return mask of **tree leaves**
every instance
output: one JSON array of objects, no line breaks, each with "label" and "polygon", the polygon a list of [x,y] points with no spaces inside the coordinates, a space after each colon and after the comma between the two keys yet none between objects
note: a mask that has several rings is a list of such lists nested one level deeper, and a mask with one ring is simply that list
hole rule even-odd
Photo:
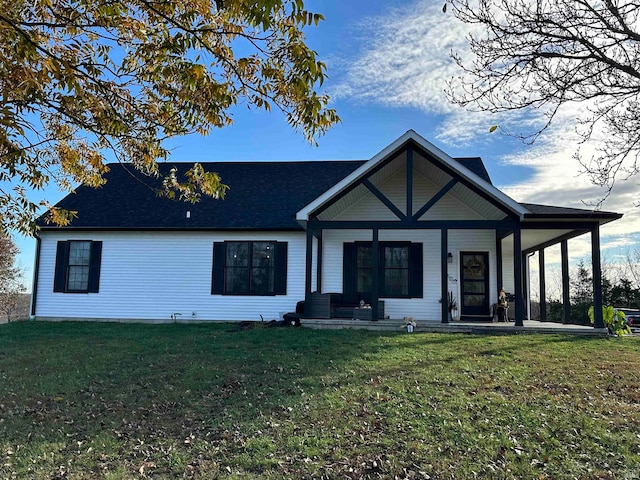
[{"label": "tree leaves", "polygon": [[640,34],[637,2],[630,0],[598,2],[567,0],[532,2],[501,0],[493,2],[471,2],[467,0],[447,0],[455,17],[474,28],[474,33],[468,37],[470,55],[452,55],[461,68],[461,74],[450,81],[447,94],[456,103],[463,106],[474,106],[491,113],[519,111],[528,115],[535,111],[538,122],[528,132],[516,135],[530,144],[552,124],[558,113],[563,107],[575,108],[579,105],[580,114],[575,127],[582,143],[592,142],[593,158],[582,159],[579,150],[576,154],[594,184],[605,187],[609,194],[617,178],[627,179],[640,172],[640,51],[637,47]]},{"label": "tree leaves", "polygon": [[[127,162],[146,174],[157,176],[157,163],[170,157],[163,145],[167,138],[195,133],[205,135],[213,128],[222,128],[234,122],[228,110],[242,100],[250,107],[280,110],[294,129],[300,130],[311,144],[339,120],[335,110],[328,107],[328,96],[316,92],[326,76],[326,66],[305,43],[304,27],[321,23],[322,15],[305,10],[303,0],[216,1],[206,0],[168,2],[73,0],[62,2],[37,0],[31,9],[22,9],[9,0],[0,0],[0,93],[3,97],[0,120],[0,180],[42,188],[51,181],[70,192],[77,183],[101,186],[108,150],[117,161]],[[26,232],[32,230],[38,205],[31,202],[25,192],[0,190],[0,225]],[[187,184],[167,179],[164,187],[175,189],[172,196],[193,201],[203,194],[223,198],[226,187],[215,174],[193,172],[186,174]],[[69,219],[55,211],[50,218],[64,223]]]}]

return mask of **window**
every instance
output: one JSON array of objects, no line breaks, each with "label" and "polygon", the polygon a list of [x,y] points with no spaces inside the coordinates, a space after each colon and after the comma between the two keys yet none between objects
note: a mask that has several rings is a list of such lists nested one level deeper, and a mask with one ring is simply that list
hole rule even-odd
[{"label": "window", "polygon": [[357,266],[356,289],[357,292],[370,292],[372,287],[372,261],[371,246],[357,245]]},{"label": "window", "polygon": [[274,295],[275,273],[274,267],[275,247],[274,242],[228,242],[226,246],[225,279],[224,294]]},{"label": "window", "polygon": [[384,256],[384,260],[383,291],[386,296],[393,297],[404,297],[409,296],[409,245],[397,247],[389,246],[383,246]]},{"label": "window", "polygon": [[71,241],[69,244],[69,251],[67,281],[67,291],[87,291],[89,278],[90,254],[91,241]]},{"label": "window", "polygon": [[98,293],[101,259],[102,242],[85,240],[71,240],[69,241],[58,241],[57,246],[55,271],[54,278],[54,292],[75,293]]},{"label": "window", "polygon": [[[379,270],[378,277],[378,293],[381,298],[422,298],[422,244],[405,242],[379,242],[378,261]],[[344,294],[349,302],[363,300],[369,303],[373,284],[373,258],[371,242],[344,243],[344,267],[343,278]]]},{"label": "window", "polygon": [[212,288],[212,294],[265,296],[286,294],[287,243],[270,241],[254,241],[240,242],[231,241],[214,243],[214,256]]},{"label": "window", "polygon": [[[409,244],[385,243],[379,243],[380,259],[379,263],[382,273],[379,277],[379,293],[381,297],[409,297]],[[357,243],[357,259],[356,292],[361,296],[370,293],[372,288],[372,271],[373,261],[371,243]]]}]

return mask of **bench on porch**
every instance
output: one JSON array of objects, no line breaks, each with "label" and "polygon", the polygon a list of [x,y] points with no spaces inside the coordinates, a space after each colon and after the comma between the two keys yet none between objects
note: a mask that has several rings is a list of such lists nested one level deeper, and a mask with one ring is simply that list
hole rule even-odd
[{"label": "bench on porch", "polygon": [[[361,307],[359,303],[345,302],[341,293],[319,293],[315,292],[311,294],[311,304],[308,309],[305,307],[305,315],[311,318],[354,318],[354,309]],[[378,319],[385,319],[384,304],[384,300],[378,300]]]}]

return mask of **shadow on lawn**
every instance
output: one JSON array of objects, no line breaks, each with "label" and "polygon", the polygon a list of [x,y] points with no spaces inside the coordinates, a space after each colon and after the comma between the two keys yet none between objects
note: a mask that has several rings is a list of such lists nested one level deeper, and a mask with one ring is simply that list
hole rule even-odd
[{"label": "shadow on lawn", "polygon": [[[211,456],[211,449],[237,451],[250,439],[277,422],[284,422],[302,405],[324,388],[318,378],[341,372],[349,362],[366,352],[379,336],[372,332],[354,334],[342,331],[312,331],[291,328],[263,329],[236,332],[231,325],[140,325],[73,323],[15,323],[0,328],[0,350],[3,354],[0,366],[0,452],[13,451],[11,458],[0,458],[11,472],[29,473],[33,463],[49,449],[56,453],[51,458],[65,458],[85,464],[91,472],[101,463],[107,465],[127,459],[137,464],[151,458],[157,466],[169,452],[183,451],[198,441]],[[15,454],[20,449],[24,457]]]},{"label": "shadow on lawn", "polygon": [[[208,471],[211,479],[231,473],[228,465],[252,472],[283,471],[287,449],[309,455],[308,450],[321,452],[329,446],[310,447],[314,430],[305,431],[302,422],[322,422],[321,415],[335,415],[330,394],[346,384],[355,392],[377,375],[396,375],[419,361],[428,366],[430,361],[441,372],[473,357],[517,356],[516,349],[538,350],[551,344],[589,342],[593,340],[556,335],[523,337],[499,336],[482,337],[454,334],[383,334],[379,332],[280,328],[233,331],[233,325],[148,325],[73,323],[25,323],[0,326],[0,477],[16,474],[45,479],[73,472],[82,479],[124,468],[122,478],[133,472],[153,471],[158,475],[175,476]],[[302,435],[305,446],[290,443]]]},{"label": "shadow on lawn", "polygon": [[[553,344],[576,345],[583,345],[587,346],[598,341],[603,341],[603,338],[557,334],[518,334],[508,335],[496,333],[478,334],[466,334],[456,333],[452,334],[430,333],[417,333],[407,335],[401,346],[406,347],[425,348],[431,346],[442,347],[446,346],[450,348],[445,354],[444,361],[449,362],[459,359],[468,358],[470,354],[490,356],[494,355],[498,356],[518,350],[527,349],[532,350],[542,347],[548,347]],[[389,344],[388,348],[399,348],[394,344]],[[517,336],[517,342],[511,341]],[[470,349],[469,345],[474,345]],[[438,350],[439,355],[442,350]]]}]

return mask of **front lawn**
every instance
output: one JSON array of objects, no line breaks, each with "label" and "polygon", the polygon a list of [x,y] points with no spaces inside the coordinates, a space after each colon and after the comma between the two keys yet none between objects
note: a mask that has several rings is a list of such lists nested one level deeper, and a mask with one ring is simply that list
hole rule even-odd
[{"label": "front lawn", "polygon": [[223,478],[612,478],[638,478],[640,467],[640,338],[604,339],[554,335],[472,336],[456,334],[385,334],[380,332],[261,328],[235,332],[232,325],[146,325],[18,322],[0,326],[0,478],[38,479]]}]

